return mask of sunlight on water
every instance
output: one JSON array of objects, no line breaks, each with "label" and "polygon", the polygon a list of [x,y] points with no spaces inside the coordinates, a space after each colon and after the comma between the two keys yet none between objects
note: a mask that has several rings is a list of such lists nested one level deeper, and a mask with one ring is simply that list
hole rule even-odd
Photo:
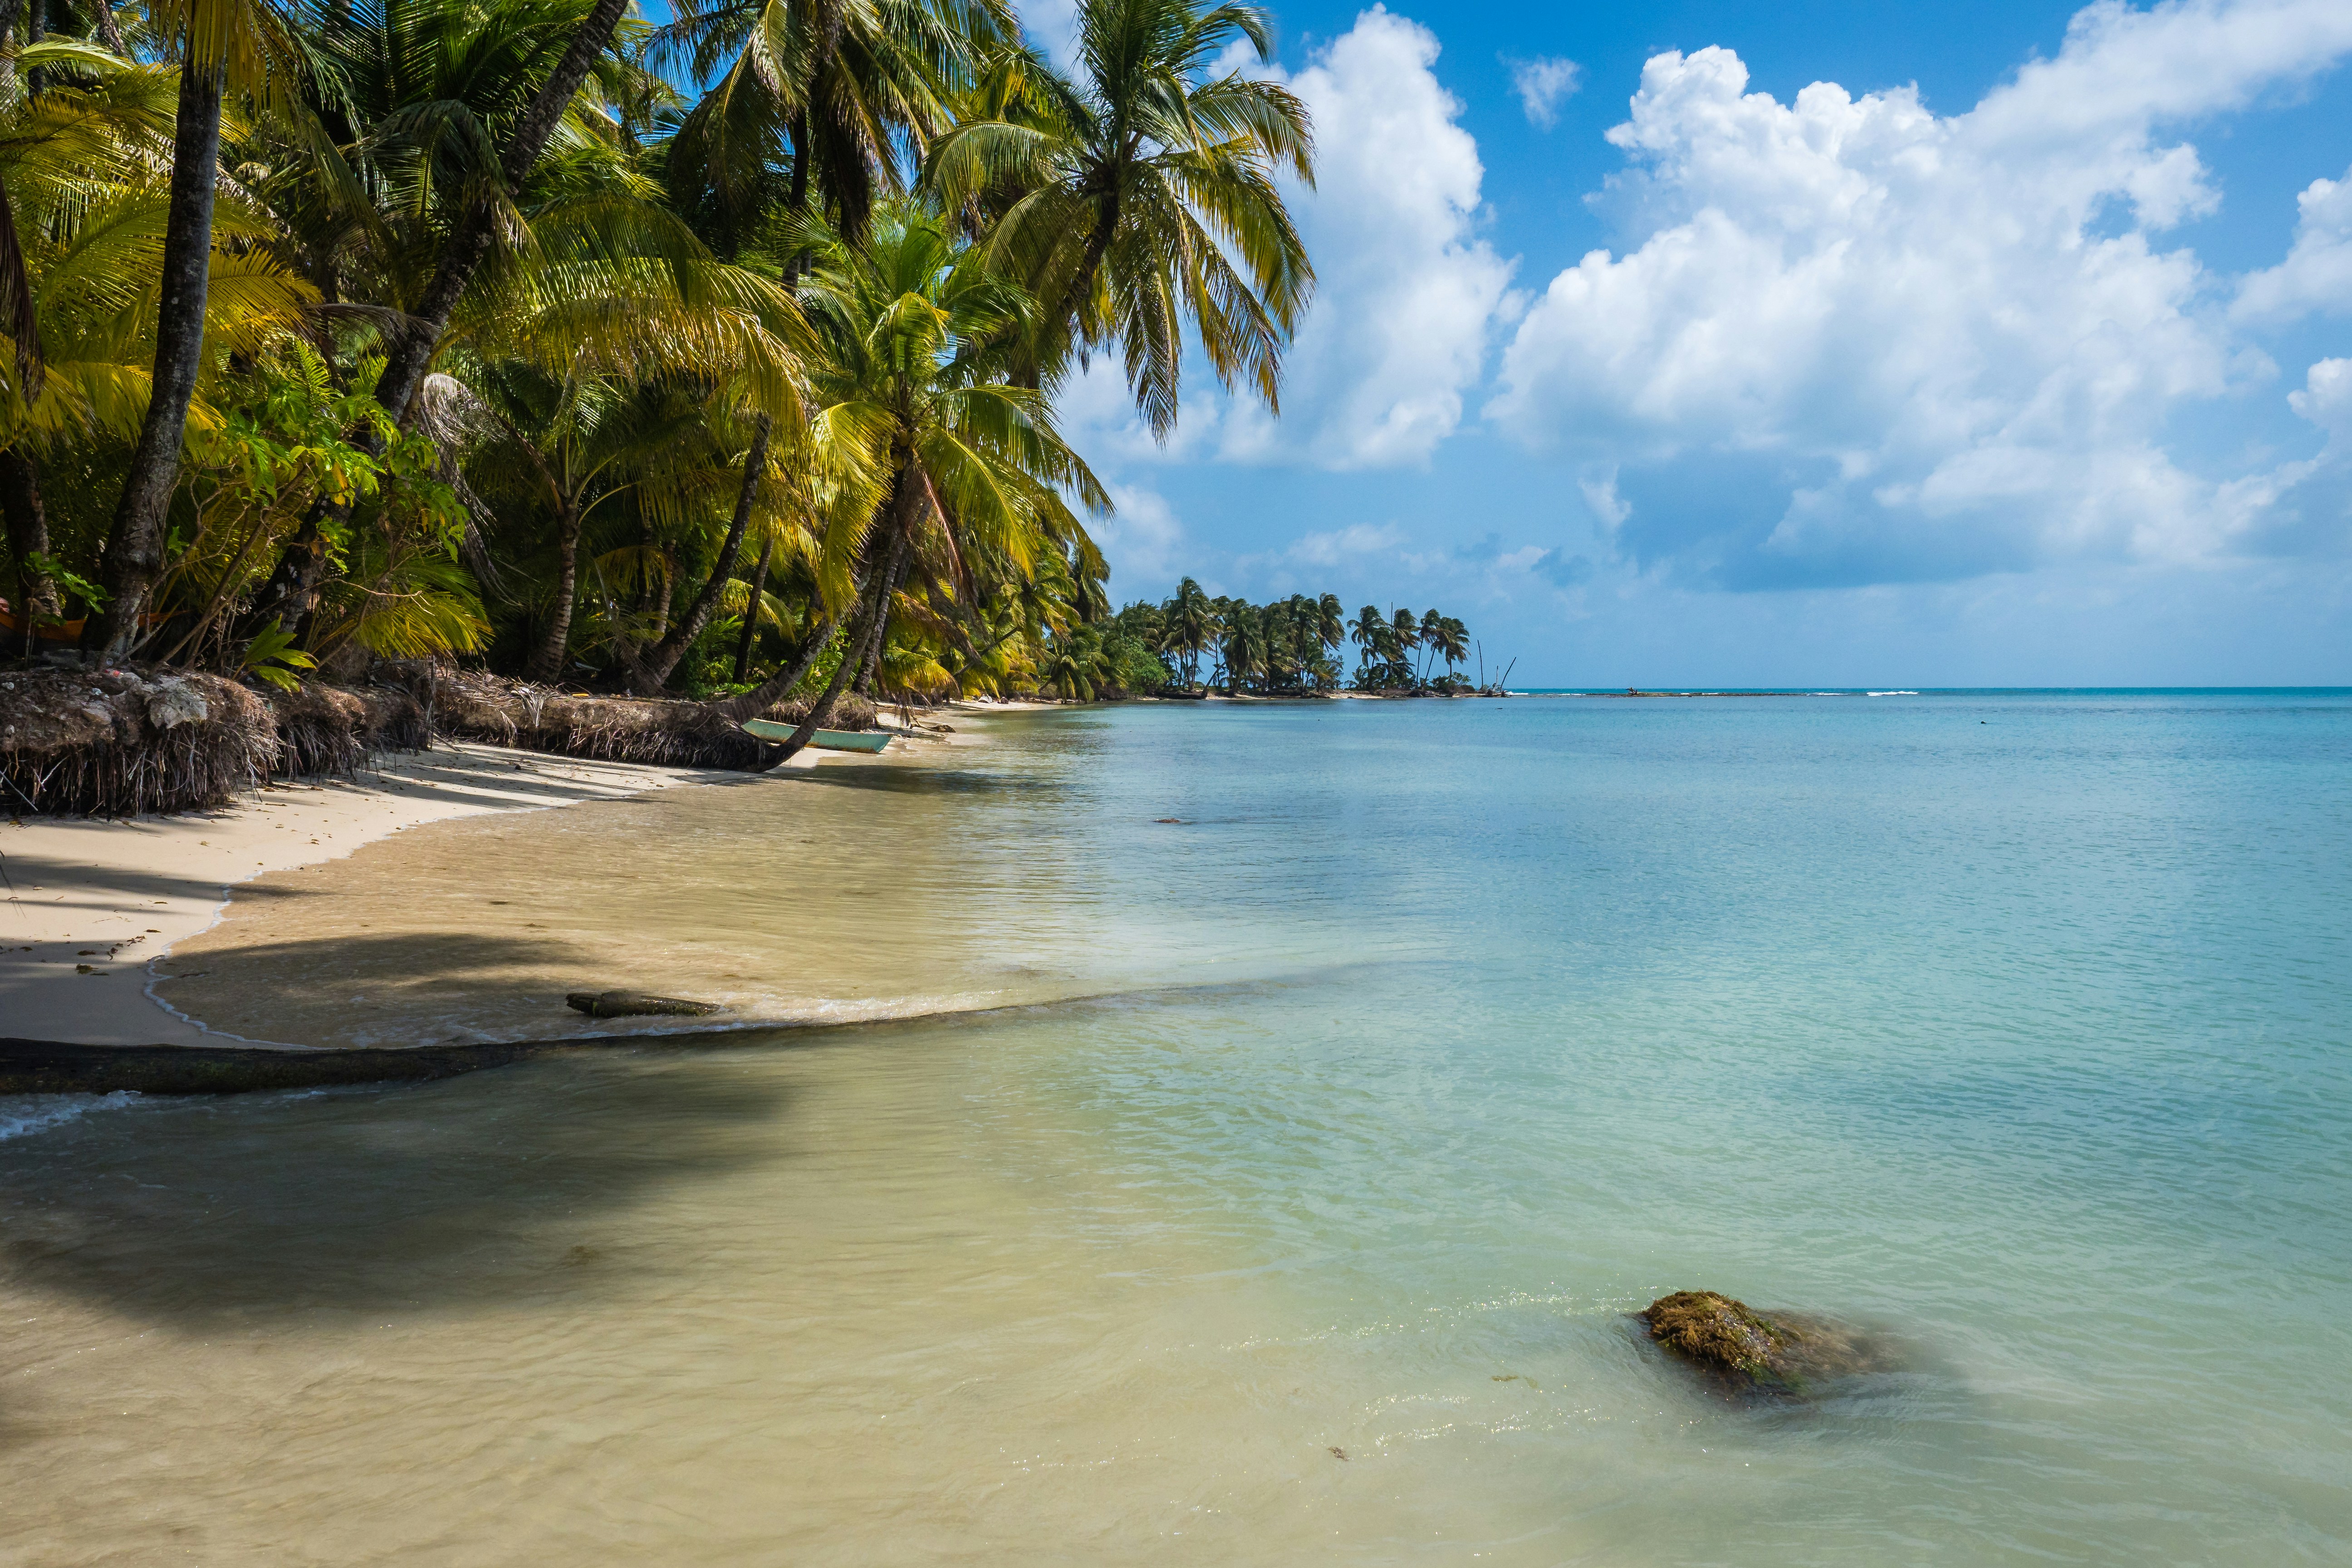
[{"label": "sunlight on water", "polygon": [[[0,1559],[54,1563],[173,1561],[660,1563],[1102,1561],[1594,1563],[2336,1563],[2352,1558],[2352,700],[2334,696],[1891,696],[1869,702],[1538,702],[1086,711],[998,724],[996,744],[867,770],[423,829],[269,885],[174,968],[173,1002],[236,1029],[369,1041],[573,1028],[559,994],[589,982],[719,995],[757,1018],[934,1005],[1007,1009],[841,1032],[793,1029],[565,1058],[423,1087],[108,1106],[0,1141],[0,1449],[11,1469]],[[1731,1402],[1652,1352],[1623,1314],[1682,1286],[1837,1316],[1880,1337],[1887,1364],[1802,1402]]]}]

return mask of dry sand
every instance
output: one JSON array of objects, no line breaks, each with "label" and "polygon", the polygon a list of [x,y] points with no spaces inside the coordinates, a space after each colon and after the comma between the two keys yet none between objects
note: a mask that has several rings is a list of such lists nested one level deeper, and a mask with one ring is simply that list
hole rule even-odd
[{"label": "dry sand", "polygon": [[[226,1043],[165,1007],[149,994],[149,963],[217,921],[236,885],[268,872],[342,858],[371,841],[420,824],[486,813],[546,808],[745,775],[565,758],[474,744],[443,742],[428,752],[394,754],[357,779],[276,785],[211,813],[119,821],[28,818],[0,828],[0,1037],[87,1043],[155,1045]],[[798,768],[850,759],[811,751],[793,759]]]}]

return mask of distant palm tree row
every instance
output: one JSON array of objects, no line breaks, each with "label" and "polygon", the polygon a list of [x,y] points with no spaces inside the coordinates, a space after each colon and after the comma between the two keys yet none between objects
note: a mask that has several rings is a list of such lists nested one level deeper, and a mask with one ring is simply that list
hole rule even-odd
[{"label": "distant palm tree row", "polygon": [[1408,608],[1387,613],[1367,605],[1350,620],[1336,595],[1296,595],[1263,605],[1208,594],[1188,576],[1172,597],[1159,604],[1134,602],[1119,613],[1103,640],[1103,676],[1095,682],[1140,689],[1155,684],[1185,689],[1222,689],[1233,694],[1301,695],[1337,690],[1346,676],[1339,657],[1351,640],[1360,653],[1351,686],[1363,691],[1467,690],[1456,669],[1470,655],[1465,624],[1433,608],[1418,617]]}]

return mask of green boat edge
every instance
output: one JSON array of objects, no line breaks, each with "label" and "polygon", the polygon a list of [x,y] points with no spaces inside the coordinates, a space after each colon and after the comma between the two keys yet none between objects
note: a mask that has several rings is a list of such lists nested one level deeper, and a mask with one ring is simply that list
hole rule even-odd
[{"label": "green boat edge", "polygon": [[[843,731],[820,728],[813,732],[809,745],[820,749],[868,753],[882,753],[892,737],[888,731]],[[740,728],[760,739],[781,742],[787,739],[798,729],[796,724],[755,719],[742,721]]]}]

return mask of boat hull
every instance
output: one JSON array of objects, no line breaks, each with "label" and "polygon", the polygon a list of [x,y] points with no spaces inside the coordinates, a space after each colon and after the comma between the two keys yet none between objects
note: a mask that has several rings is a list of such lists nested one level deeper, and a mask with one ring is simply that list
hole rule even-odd
[{"label": "boat hull", "polygon": [[[887,731],[845,731],[819,729],[813,732],[809,744],[818,749],[866,753],[881,753],[892,737]],[[743,721],[741,728],[751,734],[764,740],[781,742],[789,738],[798,728],[795,724],[760,720]]]}]

